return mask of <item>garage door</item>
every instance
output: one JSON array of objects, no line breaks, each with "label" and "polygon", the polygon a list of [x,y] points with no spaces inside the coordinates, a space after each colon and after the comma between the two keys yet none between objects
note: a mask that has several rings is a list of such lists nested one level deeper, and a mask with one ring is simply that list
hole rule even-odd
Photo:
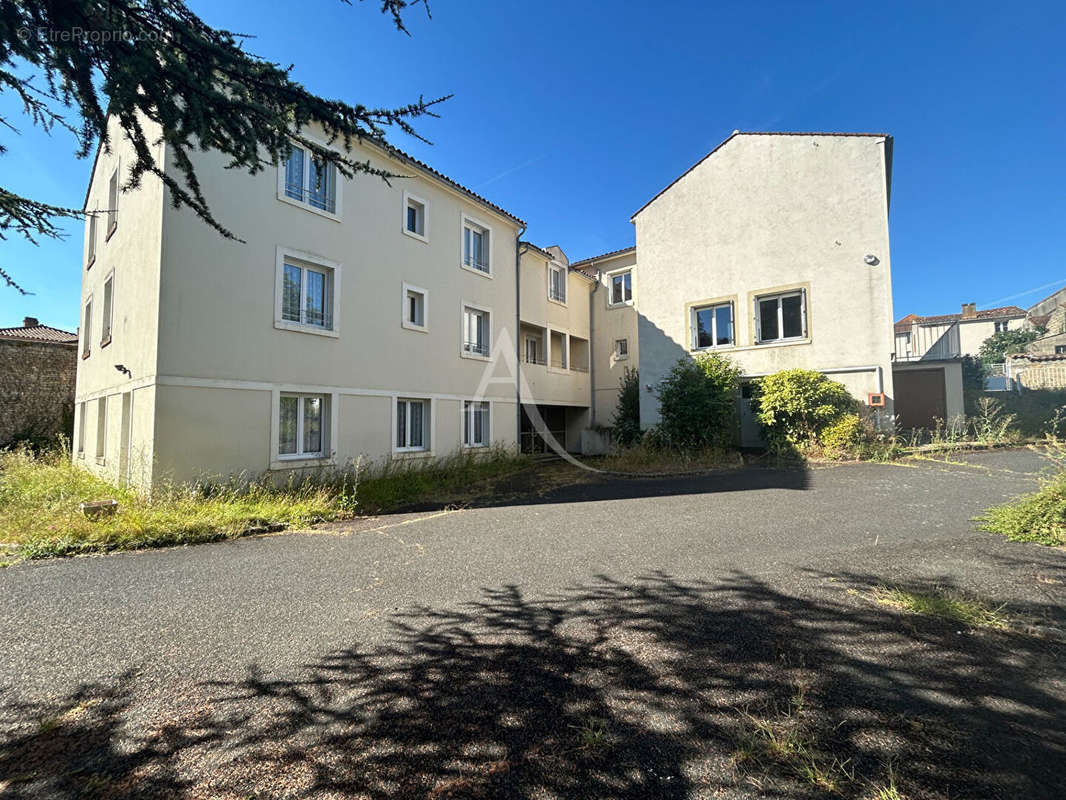
[{"label": "garage door", "polygon": [[897,423],[901,428],[933,428],[935,424],[934,419],[938,418],[942,420],[946,419],[946,395],[944,370],[940,368],[894,371],[893,376],[895,395],[894,401]]}]

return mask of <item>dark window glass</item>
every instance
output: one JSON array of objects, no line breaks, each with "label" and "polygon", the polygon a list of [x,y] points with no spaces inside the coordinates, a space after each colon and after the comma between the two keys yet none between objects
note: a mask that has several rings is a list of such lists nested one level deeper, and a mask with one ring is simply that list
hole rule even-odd
[{"label": "dark window glass", "polygon": [[716,345],[727,345],[733,342],[731,313],[731,309],[729,305],[717,306],[714,311],[716,318]]},{"label": "dark window glass", "polygon": [[783,338],[799,337],[803,336],[802,299],[800,295],[794,295],[781,298],[782,312]]},{"label": "dark window glass", "polygon": [[712,326],[712,316],[714,312],[712,308],[704,308],[696,311],[696,347],[700,348],[709,347],[713,345]]},{"label": "dark window glass", "polygon": [[764,300],[759,302],[760,324],[760,340],[764,341],[777,339],[780,338],[778,330],[777,311],[778,301],[775,297],[774,299]]}]

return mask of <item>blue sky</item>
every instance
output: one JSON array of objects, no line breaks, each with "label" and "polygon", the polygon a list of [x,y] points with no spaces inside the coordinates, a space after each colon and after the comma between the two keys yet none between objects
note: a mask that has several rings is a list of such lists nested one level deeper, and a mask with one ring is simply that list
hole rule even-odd
[{"label": "blue sky", "polygon": [[[394,143],[530,222],[527,238],[541,245],[560,244],[573,260],[634,243],[631,213],[734,130],[885,131],[895,136],[891,231],[895,315],[954,312],[961,302],[1028,305],[1066,282],[1066,8],[1060,2],[870,3],[539,2],[432,1],[432,20],[416,7],[408,15],[411,38],[394,31],[373,0],[350,7],[336,1],[194,0],[189,4],[211,24],[257,35],[249,49],[270,59],[295,65],[294,76],[318,94],[376,105],[397,105],[422,96],[456,95],[419,126],[433,147],[397,134]],[[0,326],[18,324],[26,314],[70,330],[77,326],[82,228],[77,224],[66,242],[30,247],[14,241],[0,242],[0,262],[36,295],[25,298],[0,287]],[[21,136],[0,132],[10,152],[0,159],[1,184],[54,204],[80,206],[92,161],[74,159],[74,142],[60,131],[48,137],[24,123]],[[0,97],[0,110],[14,112],[11,97]]]}]

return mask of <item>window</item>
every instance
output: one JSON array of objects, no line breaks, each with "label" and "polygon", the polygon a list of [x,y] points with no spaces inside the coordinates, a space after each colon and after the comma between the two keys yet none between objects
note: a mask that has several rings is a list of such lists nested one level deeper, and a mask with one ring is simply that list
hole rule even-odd
[{"label": "window", "polygon": [[396,405],[396,451],[428,451],[428,436],[429,400],[419,399],[398,398]]},{"label": "window", "polygon": [[426,290],[404,283],[402,287],[402,326],[409,329],[424,331],[428,330],[426,301],[427,295]]},{"label": "window", "polygon": [[734,345],[733,322],[733,306],[731,302],[723,303],[691,308],[690,316],[691,349],[701,349]]},{"label": "window", "polygon": [[539,364],[543,365],[545,363],[544,358],[541,352],[542,350],[540,339],[534,336],[527,336],[525,339],[525,359],[526,363]]},{"label": "window", "polygon": [[487,357],[489,353],[490,330],[489,326],[490,316],[487,310],[464,305],[463,353]]},{"label": "window", "polygon": [[109,182],[107,219],[107,232],[106,236],[108,240],[117,227],[117,217],[119,197],[119,172],[118,167],[116,167]]},{"label": "window", "polygon": [[112,335],[113,293],[114,274],[112,272],[105,281],[103,289],[102,323],[101,338],[101,347],[110,343]]},{"label": "window", "polygon": [[82,357],[86,358],[90,355],[91,347],[91,332],[92,310],[92,296],[85,302],[82,332]]},{"label": "window", "polygon": [[616,360],[628,359],[628,339],[624,338],[615,340],[615,356]]},{"label": "window", "polygon": [[566,303],[566,281],[567,279],[566,268],[562,266],[551,264],[549,267],[549,298],[554,301]]},{"label": "window", "polygon": [[610,277],[611,284],[610,305],[618,305],[627,304],[632,302],[632,278],[631,271],[624,272],[615,274]]},{"label": "window", "polygon": [[490,233],[489,229],[465,217],[463,217],[463,239],[462,266],[486,274],[491,274],[490,255]]},{"label": "window", "polygon": [[97,219],[95,215],[88,216],[88,245],[87,268],[91,267],[95,261],[96,255],[97,225]]},{"label": "window", "polygon": [[107,407],[107,397],[100,397],[97,402],[97,426],[95,455],[98,462],[102,462],[105,457],[106,449]]},{"label": "window", "polygon": [[807,332],[805,294],[803,290],[759,297],[755,300],[755,310],[757,330],[757,342],[761,343],[803,338]]},{"label": "window", "polygon": [[80,458],[84,458],[85,442],[85,432],[87,421],[87,403],[83,401],[79,405],[78,413],[79,421],[78,439],[77,448],[77,453]]},{"label": "window", "polygon": [[1066,354],[1066,345],[1055,345],[1054,350],[1055,354]]},{"label": "window", "polygon": [[426,242],[426,205],[424,200],[404,192],[404,209],[403,232]]},{"label": "window", "polygon": [[463,408],[463,446],[468,447],[486,447],[489,442],[489,403],[482,401],[464,401]]},{"label": "window", "polygon": [[326,411],[329,399],[323,395],[285,394],[279,396],[278,453],[280,457],[297,458],[313,458],[322,457],[326,451]]},{"label": "window", "polygon": [[314,333],[336,337],[339,333],[336,315],[340,265],[313,255],[278,247],[277,252],[277,273],[275,319],[275,327],[283,329]]},{"label": "window", "polygon": [[998,333],[1003,332],[1008,330],[1008,320],[1004,320],[1000,321],[994,321],[994,332]]},{"label": "window", "polygon": [[337,174],[335,165],[329,163],[306,148],[294,146],[283,166],[279,196],[331,215],[337,213]]}]

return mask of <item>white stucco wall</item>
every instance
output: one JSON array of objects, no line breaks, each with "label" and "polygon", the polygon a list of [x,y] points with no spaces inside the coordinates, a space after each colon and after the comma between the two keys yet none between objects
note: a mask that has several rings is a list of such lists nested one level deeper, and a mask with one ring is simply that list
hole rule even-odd
[{"label": "white stucco wall", "polygon": [[[737,363],[746,375],[761,375],[788,368],[850,371],[831,374],[861,400],[882,388],[888,396],[887,413],[891,414],[891,355],[894,349],[889,241],[886,145],[883,136],[735,135],[635,216],[640,287],[634,290],[639,328],[641,385],[655,387],[678,359],[690,354],[688,306],[701,300],[728,299],[734,303],[735,345],[719,349]],[[755,344],[754,303],[757,295],[801,287],[807,294],[807,337],[796,342]],[[659,417],[654,391],[642,390],[641,417],[643,426],[655,425]],[[868,255],[878,259],[875,265],[865,263]]]}]

